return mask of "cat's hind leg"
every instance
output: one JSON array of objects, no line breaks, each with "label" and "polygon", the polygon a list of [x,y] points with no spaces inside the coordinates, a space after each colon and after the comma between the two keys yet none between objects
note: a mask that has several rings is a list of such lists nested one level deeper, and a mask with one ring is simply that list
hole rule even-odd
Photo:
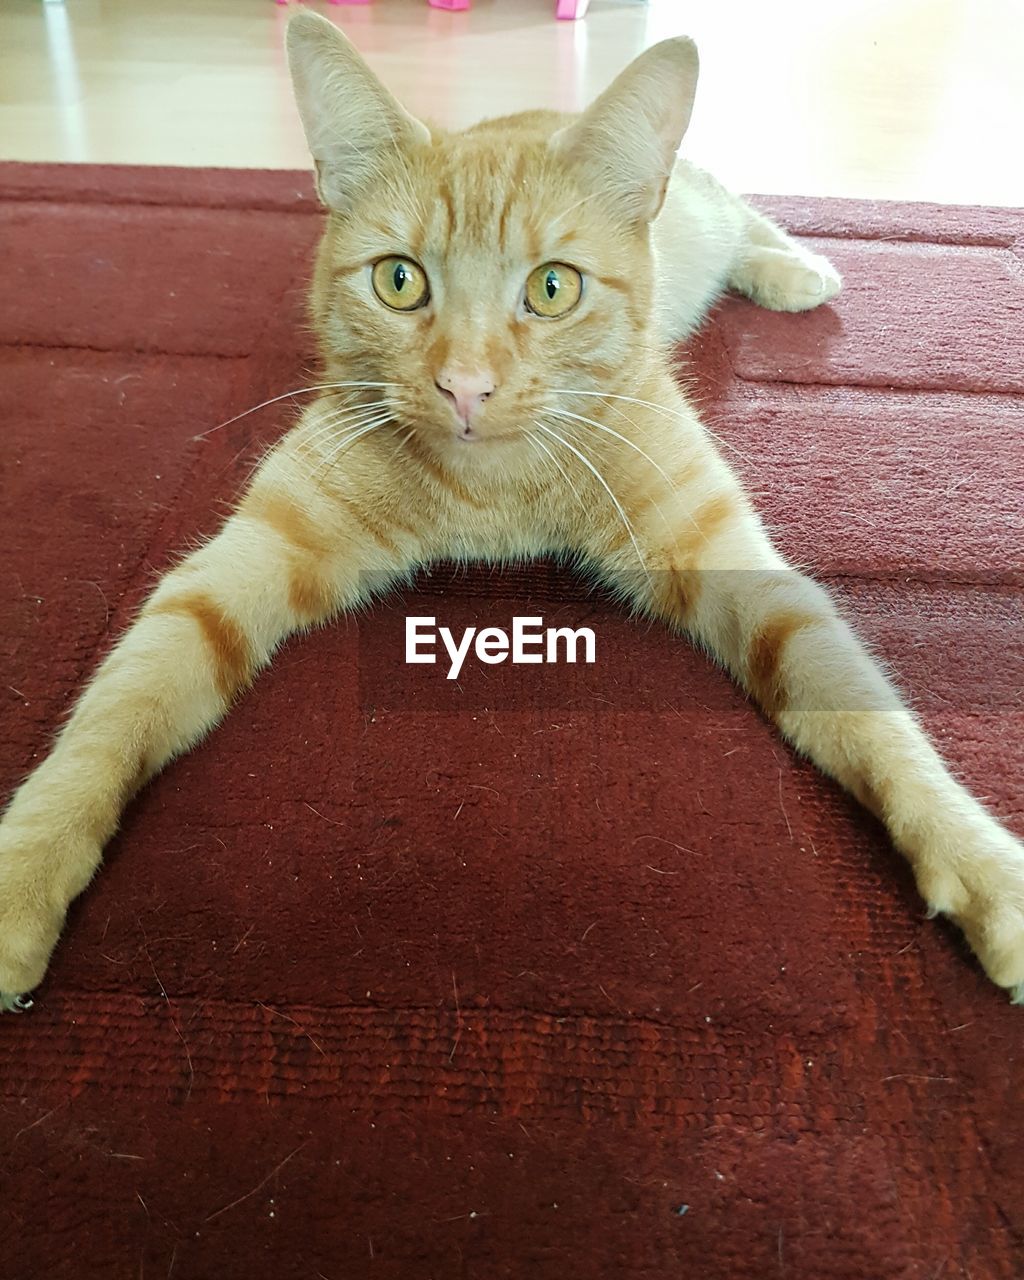
[{"label": "cat's hind leg", "polygon": [[659,330],[666,344],[680,341],[695,330],[711,306],[727,288],[741,294],[768,309],[793,312],[811,309],[834,298],[841,288],[841,276],[826,258],[814,253],[721,184],[712,175],[681,159],[676,165],[663,207],[653,226],[657,288],[656,309]]},{"label": "cat's hind leg", "polygon": [[842,283],[840,274],[826,258],[807,249],[766,217],[745,205],[746,221],[745,238],[727,277],[729,288],[751,299],[759,305],[772,310],[795,312],[809,310],[829,301],[839,293]]}]

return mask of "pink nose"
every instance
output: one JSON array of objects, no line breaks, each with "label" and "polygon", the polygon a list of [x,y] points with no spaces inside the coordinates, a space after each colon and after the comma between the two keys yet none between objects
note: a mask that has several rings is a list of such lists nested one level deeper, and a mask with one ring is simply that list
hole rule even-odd
[{"label": "pink nose", "polygon": [[467,427],[484,402],[493,394],[496,388],[492,375],[484,370],[469,373],[459,370],[442,369],[436,379],[436,386],[444,398],[448,400]]}]

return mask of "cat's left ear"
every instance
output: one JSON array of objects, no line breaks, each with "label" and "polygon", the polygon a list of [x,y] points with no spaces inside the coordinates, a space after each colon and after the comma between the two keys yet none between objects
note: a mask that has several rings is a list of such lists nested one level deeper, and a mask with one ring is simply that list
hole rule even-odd
[{"label": "cat's left ear", "polygon": [[553,135],[551,146],[573,164],[581,168],[589,185],[599,194],[611,200],[631,223],[639,225],[654,220],[661,208],[679,147],[690,120],[697,83],[699,65],[696,44],[686,36],[661,41],[636,58],[575,122]]},{"label": "cat's left ear", "polygon": [[370,69],[352,44],[328,19],[308,10],[293,17],[288,23],[286,45],[296,101],[316,167],[318,195],[329,208],[346,213],[356,196],[370,184],[379,172],[379,160],[398,149],[430,143],[431,135],[426,126],[407,112]]}]

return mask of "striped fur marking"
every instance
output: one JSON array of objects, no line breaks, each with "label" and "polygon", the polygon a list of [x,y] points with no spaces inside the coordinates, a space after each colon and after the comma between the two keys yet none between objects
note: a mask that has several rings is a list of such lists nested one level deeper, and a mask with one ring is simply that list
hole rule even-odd
[{"label": "striped fur marking", "polygon": [[761,621],[751,636],[747,651],[746,682],[751,693],[768,715],[774,719],[786,708],[788,701],[788,689],[782,669],[786,647],[797,632],[820,621],[819,617],[805,613],[789,611],[777,613]]},{"label": "striped fur marking", "polygon": [[240,627],[210,595],[201,591],[192,591],[155,603],[149,607],[148,613],[191,617],[198,624],[214,663],[216,683],[222,696],[229,701],[252,680],[255,665],[248,641]]}]

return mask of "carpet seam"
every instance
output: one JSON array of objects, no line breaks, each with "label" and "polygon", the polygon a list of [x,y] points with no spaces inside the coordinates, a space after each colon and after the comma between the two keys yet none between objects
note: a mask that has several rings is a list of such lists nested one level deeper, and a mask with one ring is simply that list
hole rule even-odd
[{"label": "carpet seam", "polygon": [[[466,1021],[471,1017],[526,1018],[544,1019],[556,1024],[570,1021],[591,1022],[599,1026],[624,1026],[672,1031],[704,1030],[703,1022],[682,1023],[646,1014],[627,1014],[597,1013],[574,1008],[552,1011],[524,1005],[467,1005],[457,1011],[454,1005],[410,1004],[323,1004],[293,1003],[274,996],[248,999],[211,995],[196,991],[176,992],[168,988],[166,997],[127,989],[82,988],[74,990],[62,985],[57,1002],[80,1008],[82,1000],[92,997],[147,1006],[137,1016],[145,1017],[169,1003],[195,1006],[200,1009],[211,1007],[242,1011],[263,1007],[275,1012],[284,1009],[302,1014],[319,1012],[357,1017],[369,1015],[441,1015]],[[752,1038],[749,1029],[731,1029],[719,1018],[715,1023],[715,1034],[720,1037],[732,1035],[746,1042]],[[826,1039],[834,1034],[834,1026],[822,1030],[804,1030],[788,1033],[799,1039]],[[777,1043],[780,1034],[776,1031],[765,1031],[764,1038]],[[40,1011],[48,1008],[45,993],[36,1003]],[[61,1024],[56,1019],[48,1025],[55,1028]]]},{"label": "carpet seam", "polygon": [[92,354],[123,355],[132,355],[173,359],[216,359],[230,361],[250,360],[253,352],[242,352],[234,353],[215,351],[183,351],[141,347],[109,347],[77,343],[57,343],[37,342],[26,340],[0,340],[0,349],[87,352]]},{"label": "carpet seam", "polygon": [[881,391],[898,395],[902,393],[951,394],[970,396],[1003,396],[1016,401],[1024,400],[1024,386],[982,386],[966,387],[950,384],[881,381],[877,382],[847,381],[828,382],[813,378],[802,379],[793,377],[767,380],[761,376],[747,375],[731,363],[734,353],[725,338],[726,353],[730,359],[730,371],[737,380],[747,386],[776,387],[804,387],[828,390]]}]

